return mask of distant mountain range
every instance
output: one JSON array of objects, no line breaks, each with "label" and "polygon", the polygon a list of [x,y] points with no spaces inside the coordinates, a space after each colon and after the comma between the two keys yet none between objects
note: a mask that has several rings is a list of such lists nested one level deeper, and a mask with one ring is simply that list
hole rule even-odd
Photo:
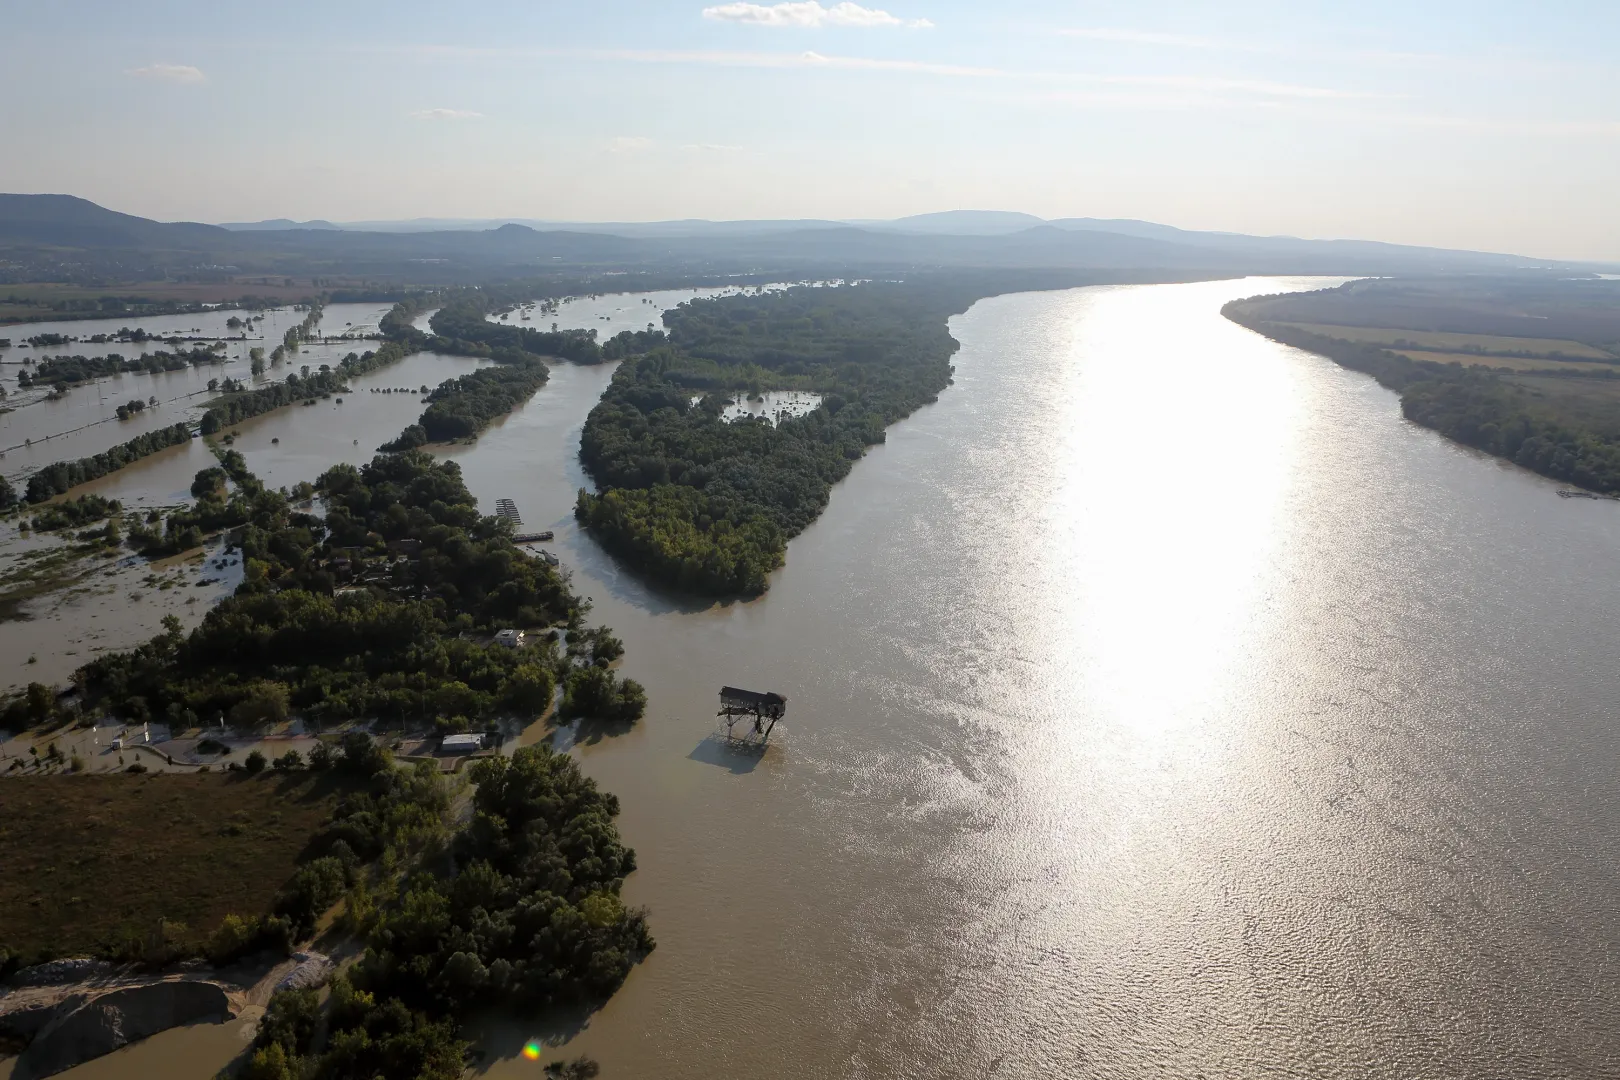
[{"label": "distant mountain range", "polygon": [[220,226],[186,222],[162,223],[113,211],[67,195],[0,195],[0,251],[28,266],[75,252],[90,264],[225,267],[246,272],[320,272],[422,280],[580,268],[599,271],[697,267],[719,273],[807,272],[813,269],[868,273],[935,267],[1142,270],[1209,273],[1335,274],[1500,273],[1545,268],[1547,261],[1518,256],[1344,240],[1315,240],[1184,230],[1144,221],[1080,218],[1048,221],[1018,212],[954,211],[883,221],[768,220],[719,222],[692,220],[640,223],[565,223],[514,219],[339,223],[282,219]]}]

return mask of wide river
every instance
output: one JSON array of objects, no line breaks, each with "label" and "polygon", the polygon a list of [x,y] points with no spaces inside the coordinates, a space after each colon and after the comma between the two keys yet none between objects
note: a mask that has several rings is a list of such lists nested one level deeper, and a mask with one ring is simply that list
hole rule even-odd
[{"label": "wide river", "polygon": [[[480,502],[514,497],[530,527],[558,527],[558,554],[629,648],[627,671],[649,686],[650,715],[632,734],[576,748],[589,772],[623,800],[622,829],[640,856],[626,896],[648,907],[659,947],[556,1056],[590,1053],[610,1078],[1263,1077],[1555,1078],[1620,1076],[1620,619],[1620,505],[1556,498],[1554,485],[1403,422],[1393,395],[1325,360],[1270,343],[1219,316],[1225,300],[1316,283],[1252,280],[1011,295],[983,301],[951,323],[961,344],[955,384],[855,467],[759,601],[702,609],[657,596],[613,566],[571,527],[578,427],[609,371],[561,366],[532,403],[460,456]],[[69,1076],[210,1075],[229,1051],[228,1031],[211,1028],[169,1033]],[[715,741],[715,692],[722,682],[786,692],[790,714],[762,760],[733,756]],[[495,1030],[485,1076],[537,1077],[515,1050],[542,1026]]]}]

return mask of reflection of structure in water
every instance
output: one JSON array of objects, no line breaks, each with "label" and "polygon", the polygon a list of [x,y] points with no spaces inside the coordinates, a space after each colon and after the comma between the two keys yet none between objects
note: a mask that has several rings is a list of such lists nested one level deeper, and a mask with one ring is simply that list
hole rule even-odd
[{"label": "reflection of structure in water", "polygon": [[[720,689],[720,709],[718,715],[726,719],[726,739],[734,745],[762,750],[776,724],[785,716],[786,699],[784,695],[771,692],[758,692],[726,686]],[[741,734],[737,733],[736,726],[739,719],[747,721]]]}]

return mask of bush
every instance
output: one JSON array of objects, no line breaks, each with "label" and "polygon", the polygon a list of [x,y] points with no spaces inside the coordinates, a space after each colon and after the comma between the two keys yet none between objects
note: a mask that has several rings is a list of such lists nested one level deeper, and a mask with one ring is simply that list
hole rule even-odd
[{"label": "bush", "polygon": [[294,771],[303,767],[303,760],[300,754],[294,750],[289,750],[287,753],[275,759],[272,767],[278,771]]},{"label": "bush", "polygon": [[266,757],[260,750],[255,750],[248,754],[244,762],[244,770],[251,775],[257,775],[265,770],[267,763]]},{"label": "bush", "polygon": [[264,951],[274,951],[283,955],[290,953],[293,943],[293,928],[290,920],[273,916],[245,918],[233,914],[226,916],[221,925],[209,938],[206,947],[207,956],[214,965],[224,965],[248,955]]}]

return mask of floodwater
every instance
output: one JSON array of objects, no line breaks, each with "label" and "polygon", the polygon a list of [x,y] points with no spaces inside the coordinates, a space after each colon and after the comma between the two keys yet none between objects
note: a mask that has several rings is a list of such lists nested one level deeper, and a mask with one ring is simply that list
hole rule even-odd
[{"label": "floodwater", "polygon": [[[576,747],[587,771],[622,799],[621,829],[640,857],[626,899],[647,906],[659,947],[580,1032],[555,1030],[541,1016],[491,1024],[487,1077],[537,1076],[517,1050],[532,1035],[562,1043],[547,1058],[589,1054],[616,1077],[1257,1077],[1594,1078],[1620,1075],[1620,794],[1618,700],[1620,505],[1556,498],[1555,485],[1403,422],[1392,394],[1330,362],[1271,343],[1219,317],[1225,300],[1327,282],[1257,279],[993,297],[955,319],[957,383],[859,462],[759,601],[709,606],[659,594],[620,571],[571,525],[579,425],[611,370],[562,366],[531,403],[457,456],[480,503],[513,497],[531,528],[557,527],[556,552],[628,648],[626,671],[649,687],[649,717],[628,735]],[[715,691],[724,682],[787,693],[789,714],[763,758],[734,756],[715,740]],[[219,1041],[173,1037],[166,1075],[205,1078],[227,1060]]]},{"label": "floodwater", "polygon": [[[391,304],[332,304],[324,310],[317,332],[331,340],[307,343],[299,353],[255,378],[250,371],[249,349],[260,346],[268,354],[281,342],[286,330],[301,323],[306,313],[283,307],[260,313],[222,310],[190,315],[35,324],[0,329],[0,338],[10,334],[15,345],[0,351],[0,372],[12,393],[5,404],[13,410],[0,415],[0,474],[15,482],[46,464],[93,455],[145,432],[196,419],[216,394],[207,387],[211,380],[237,379],[253,387],[280,380],[303,366],[335,365],[345,355],[377,348],[379,341],[349,338],[344,335],[376,334],[378,321]],[[214,340],[226,341],[222,362],[157,374],[124,373],[74,387],[58,400],[47,400],[48,388],[19,392],[12,384],[23,363],[57,355],[103,356],[115,352],[132,359],[144,352],[187,350]],[[153,334],[181,334],[202,339],[171,346],[161,342],[94,344],[79,340],[66,345],[23,349],[25,337],[51,332],[81,338],[115,331],[124,326],[143,328]],[[266,317],[243,332],[247,338],[227,337],[226,319],[261,313]],[[131,399],[159,402],[123,421],[116,418],[116,409]]]},{"label": "floodwater", "polygon": [[[23,605],[24,618],[0,621],[0,695],[9,696],[32,681],[54,686],[67,685],[76,669],[105,652],[129,648],[162,632],[162,619],[173,614],[187,630],[195,627],[215,604],[232,593],[242,580],[241,555],[223,556],[224,539],[217,539],[199,551],[150,562],[125,551],[118,556],[86,558],[68,585]],[[11,539],[0,548],[0,572],[20,567],[22,553],[42,545]]]},{"label": "floodwater", "polygon": [[663,330],[662,314],[666,311],[691,300],[733,295],[747,291],[774,291],[790,287],[783,282],[759,286],[735,286],[709,287],[630,293],[615,293],[565,298],[554,313],[543,313],[537,303],[532,309],[528,323],[522,320],[523,307],[487,315],[486,321],[545,331],[551,330],[554,323],[559,330],[575,329],[598,330],[598,341],[605,342],[622,331]]},{"label": "floodwater", "polygon": [[487,360],[422,352],[380,369],[348,380],[352,392],[318,400],[314,406],[294,405],[252,418],[227,430],[235,435],[232,448],[242,452],[250,468],[268,487],[289,487],[303,481],[313,481],[330,466],[342,462],[359,465],[373,460],[379,446],[396,438],[405,427],[416,422],[425,408],[421,386],[433,387],[489,364]]},{"label": "floodwater", "polygon": [[774,426],[786,419],[807,415],[820,406],[822,395],[818,393],[799,391],[765,391],[754,397],[739,394],[721,413],[721,418],[728,421],[734,421],[745,418],[765,418]]}]

